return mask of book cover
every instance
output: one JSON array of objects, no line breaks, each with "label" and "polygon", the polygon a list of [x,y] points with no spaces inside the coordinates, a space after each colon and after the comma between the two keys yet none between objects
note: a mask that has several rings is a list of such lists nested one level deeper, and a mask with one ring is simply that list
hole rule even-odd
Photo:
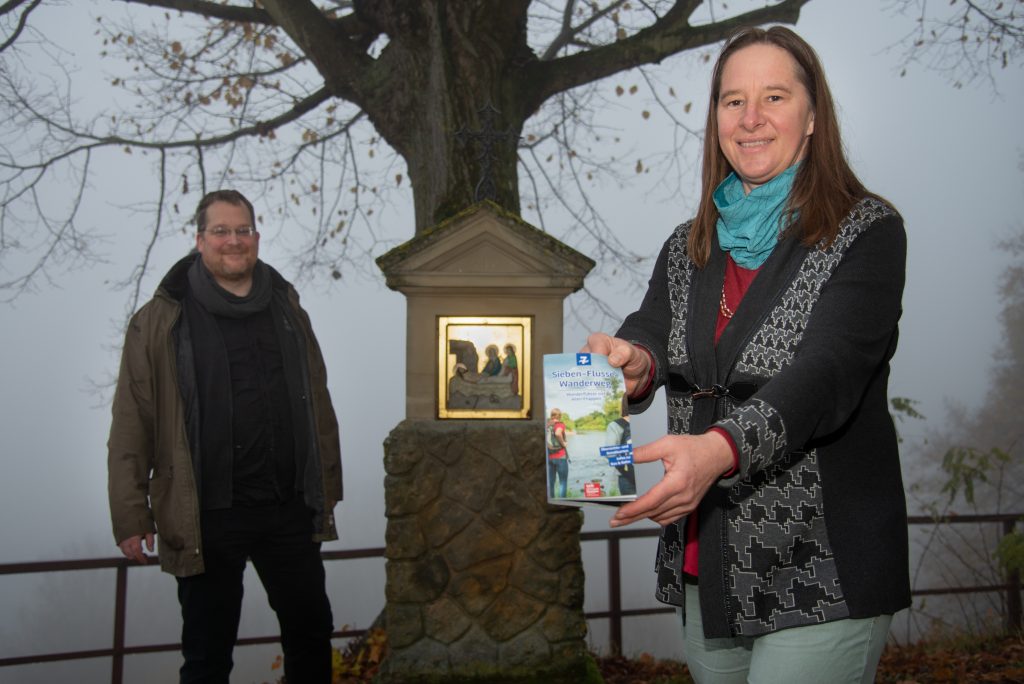
[{"label": "book cover", "polygon": [[582,504],[620,505],[636,499],[636,490],[631,437],[624,381],[621,369],[610,367],[606,356],[584,353],[544,354],[543,369],[545,412],[545,449],[547,461],[548,503],[578,506]]}]

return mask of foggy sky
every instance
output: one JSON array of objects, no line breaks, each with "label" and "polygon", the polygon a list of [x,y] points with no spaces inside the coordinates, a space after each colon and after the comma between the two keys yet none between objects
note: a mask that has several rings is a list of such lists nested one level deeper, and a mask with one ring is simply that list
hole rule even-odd
[{"label": "foggy sky", "polygon": [[[887,3],[815,0],[806,6],[796,29],[819,51],[840,109],[843,134],[853,166],[868,188],[892,201],[905,218],[909,241],[908,270],[899,350],[894,360],[890,395],[916,398],[930,421],[941,421],[947,400],[976,406],[986,388],[986,374],[999,330],[995,280],[1006,262],[994,246],[1024,217],[1024,174],[1021,170],[1024,77],[1019,67],[998,74],[998,95],[985,83],[954,90],[941,76],[919,69],[900,79],[896,53],[886,51],[911,25],[882,12]],[[106,158],[87,208],[89,219],[108,233],[108,264],[67,275],[1,309],[0,410],[5,476],[0,479],[0,545],[2,562],[115,556],[106,501],[106,439],[109,426],[108,394],[90,388],[116,374],[125,294],[111,290],[111,283],[125,277],[148,226],[148,216],[128,206],[156,195],[145,166],[137,159]],[[372,280],[348,275],[338,283],[318,282],[300,292],[324,352],[341,431],[346,497],[337,509],[341,540],[324,548],[354,548],[384,545],[382,442],[404,411],[405,304],[403,296],[385,288],[380,277]],[[697,189],[687,197],[670,197],[635,186],[602,188],[606,218],[638,251],[653,257],[674,226],[688,218]],[[609,115],[638,158],[656,153],[666,121],[657,111],[645,122],[636,107]],[[709,65],[679,58],[664,63],[677,90],[690,89],[697,125],[701,126]],[[0,577],[0,643],[9,643],[34,603],[25,599],[24,582],[15,590]],[[145,291],[147,298],[168,266],[190,248],[194,238],[185,235],[158,243]],[[633,424],[633,443],[649,442],[664,433],[664,404],[658,402]],[[623,293],[620,282],[587,282],[623,316],[638,304],[642,293]],[[410,198],[381,219],[399,242],[413,235]],[[652,560],[645,549],[634,562],[639,596],[650,595]],[[565,332],[565,351],[578,349],[588,328],[569,320]],[[260,255],[273,266],[286,262],[279,243],[264,238]],[[152,570],[146,585],[173,598],[173,579]],[[587,511],[587,528],[605,528],[608,512]],[[640,467],[641,487],[658,479],[658,465]],[[351,599],[351,587],[334,587],[337,604]],[[343,606],[335,606],[336,625],[351,623]],[[71,31],[76,24],[65,17],[52,31]],[[657,639],[669,656],[674,643],[670,634]],[[78,41],[82,54],[94,54],[96,42]],[[272,225],[260,227],[265,236],[287,228]],[[113,588],[108,599],[95,599],[106,617]],[[262,589],[254,587],[248,595],[262,602]],[[107,592],[105,580],[96,579],[97,591]],[[906,431],[911,440],[920,434],[919,426]],[[906,463],[910,476],[920,465]],[[572,245],[587,254],[586,242]],[[255,668],[270,679],[269,667]],[[108,2],[85,8],[119,6]]]}]

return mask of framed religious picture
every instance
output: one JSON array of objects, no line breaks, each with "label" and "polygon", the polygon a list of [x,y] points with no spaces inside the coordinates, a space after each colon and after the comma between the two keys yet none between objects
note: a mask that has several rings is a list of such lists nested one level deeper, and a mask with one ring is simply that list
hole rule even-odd
[{"label": "framed religious picture", "polygon": [[438,417],[444,419],[485,418],[530,419],[530,380],[532,316],[438,316]]}]

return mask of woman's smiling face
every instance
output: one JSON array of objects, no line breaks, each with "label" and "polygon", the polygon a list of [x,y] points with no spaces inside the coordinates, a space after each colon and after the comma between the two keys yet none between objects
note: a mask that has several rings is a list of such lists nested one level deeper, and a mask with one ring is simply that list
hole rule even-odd
[{"label": "woman's smiling face", "polygon": [[738,50],[724,63],[716,108],[719,144],[724,155],[742,182],[746,193],[770,180],[804,157],[814,126],[814,115],[808,92],[798,76],[796,62],[786,50],[770,44],[754,44]]}]

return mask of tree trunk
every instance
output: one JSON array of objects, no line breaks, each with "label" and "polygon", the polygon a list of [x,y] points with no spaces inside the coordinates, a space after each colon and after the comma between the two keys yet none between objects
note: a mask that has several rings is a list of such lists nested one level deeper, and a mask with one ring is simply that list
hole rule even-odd
[{"label": "tree trunk", "polygon": [[[481,198],[478,192],[517,214],[520,208],[517,172],[517,144],[525,120],[532,112],[521,95],[522,65],[536,57],[526,46],[525,26],[517,2],[447,2],[401,3],[401,9],[390,10],[390,21],[399,13],[403,25],[381,55],[374,68],[380,70],[380,87],[368,92],[367,100],[360,103],[382,137],[406,160],[414,198],[416,232],[422,232]],[[472,40],[462,34],[472,26]],[[378,4],[373,13],[389,12]]]}]

